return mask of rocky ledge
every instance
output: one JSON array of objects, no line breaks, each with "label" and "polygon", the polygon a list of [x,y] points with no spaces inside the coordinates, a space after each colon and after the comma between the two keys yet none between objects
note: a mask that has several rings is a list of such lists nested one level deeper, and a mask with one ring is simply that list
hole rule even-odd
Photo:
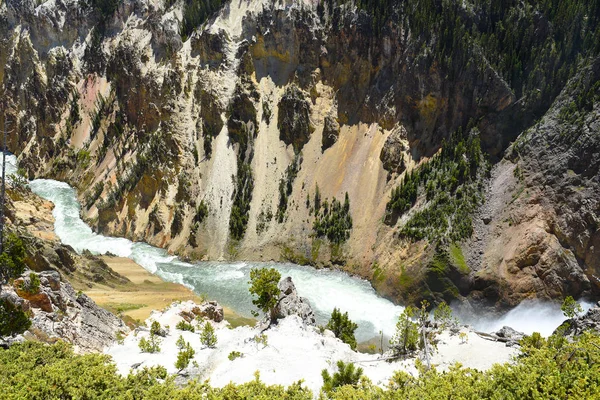
[{"label": "rocky ledge", "polygon": [[275,314],[277,319],[281,319],[291,315],[297,315],[307,325],[316,325],[316,320],[313,311],[307,299],[299,296],[291,277],[286,277],[279,282],[278,287],[280,290],[280,294],[278,302],[275,309]]},{"label": "rocky ledge", "polygon": [[30,328],[23,336],[30,339],[51,343],[62,340],[72,343],[77,352],[84,353],[101,351],[115,341],[118,333],[127,333],[129,329],[122,320],[111,313],[101,308],[86,295],[82,293],[76,293],[71,284],[62,280],[60,274],[55,271],[46,271],[38,273],[28,271],[22,276],[14,281],[12,286],[3,286],[0,295],[0,299],[6,299],[30,315],[32,323]]}]

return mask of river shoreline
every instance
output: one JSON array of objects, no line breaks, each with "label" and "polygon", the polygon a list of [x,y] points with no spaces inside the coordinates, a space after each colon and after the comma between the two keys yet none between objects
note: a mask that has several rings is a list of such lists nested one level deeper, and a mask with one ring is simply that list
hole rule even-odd
[{"label": "river shoreline", "polygon": [[[129,258],[110,256],[99,257],[115,272],[129,280],[129,282],[121,285],[108,285],[100,283],[95,283],[90,287],[79,288],[100,306],[122,317],[129,324],[140,324],[147,319],[154,310],[162,310],[170,306],[174,302],[184,302],[190,300],[200,304],[203,298],[184,285],[166,281],[157,275],[151,273]],[[239,315],[229,308],[224,308],[225,318],[232,326],[253,325],[256,321]]]}]

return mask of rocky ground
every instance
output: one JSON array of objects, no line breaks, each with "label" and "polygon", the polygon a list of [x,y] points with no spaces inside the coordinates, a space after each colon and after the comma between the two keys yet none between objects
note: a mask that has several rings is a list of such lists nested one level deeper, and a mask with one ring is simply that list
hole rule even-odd
[{"label": "rocky ground", "polygon": [[[146,366],[162,365],[171,373],[180,373],[183,379],[198,378],[202,380],[210,379],[211,385],[222,387],[230,382],[241,383],[253,380],[256,370],[260,374],[261,380],[269,384],[289,385],[302,379],[314,393],[318,393],[322,385],[321,370],[326,369],[334,373],[336,361],[351,362],[364,369],[364,374],[376,384],[382,386],[387,384],[394,371],[403,370],[416,375],[415,358],[392,362],[386,361],[389,354],[353,352],[349,346],[338,339],[328,330],[321,331],[297,315],[288,315],[269,328],[245,326],[233,329],[225,322],[209,322],[215,327],[217,343],[214,349],[201,345],[197,321],[191,321],[196,327],[196,333],[176,329],[175,325],[188,317],[197,305],[191,302],[173,304],[168,310],[153,313],[146,323],[149,327],[153,321],[157,321],[164,327],[169,326],[165,336],[160,338],[160,351],[154,354],[140,352],[139,341],[143,338],[149,339],[148,328],[139,328],[127,336],[122,343],[116,344],[105,351],[113,357],[120,373],[127,374],[131,370]],[[506,340],[499,341],[497,336],[480,336],[471,329],[463,327],[442,333],[431,361],[439,369],[444,370],[458,362],[468,368],[487,369],[496,363],[510,362],[518,353],[518,348],[507,346]],[[178,350],[175,343],[181,334],[196,352],[193,360],[198,364],[179,372],[175,366]],[[232,352],[242,353],[238,358],[230,359]]]}]

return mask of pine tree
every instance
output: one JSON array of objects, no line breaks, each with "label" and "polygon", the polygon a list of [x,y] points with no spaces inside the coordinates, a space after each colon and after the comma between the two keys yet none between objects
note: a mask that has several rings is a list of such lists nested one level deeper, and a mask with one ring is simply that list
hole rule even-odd
[{"label": "pine tree", "polygon": [[330,330],[334,333],[336,337],[340,339],[345,343],[350,345],[351,349],[355,350],[357,345],[354,333],[358,327],[358,325],[350,320],[346,311],[343,315],[337,308],[334,308],[329,321],[325,328]]}]

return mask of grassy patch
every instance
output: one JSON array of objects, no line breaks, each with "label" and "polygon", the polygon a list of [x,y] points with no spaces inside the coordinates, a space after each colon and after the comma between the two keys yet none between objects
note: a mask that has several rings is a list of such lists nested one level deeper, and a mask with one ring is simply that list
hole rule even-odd
[{"label": "grassy patch", "polygon": [[452,243],[449,248],[449,254],[452,262],[462,274],[467,274],[471,271],[467,264],[461,248],[458,244]]},{"label": "grassy patch", "polygon": [[145,304],[123,303],[107,303],[102,305],[102,307],[115,314],[120,314],[129,311],[137,310],[148,306]]}]

